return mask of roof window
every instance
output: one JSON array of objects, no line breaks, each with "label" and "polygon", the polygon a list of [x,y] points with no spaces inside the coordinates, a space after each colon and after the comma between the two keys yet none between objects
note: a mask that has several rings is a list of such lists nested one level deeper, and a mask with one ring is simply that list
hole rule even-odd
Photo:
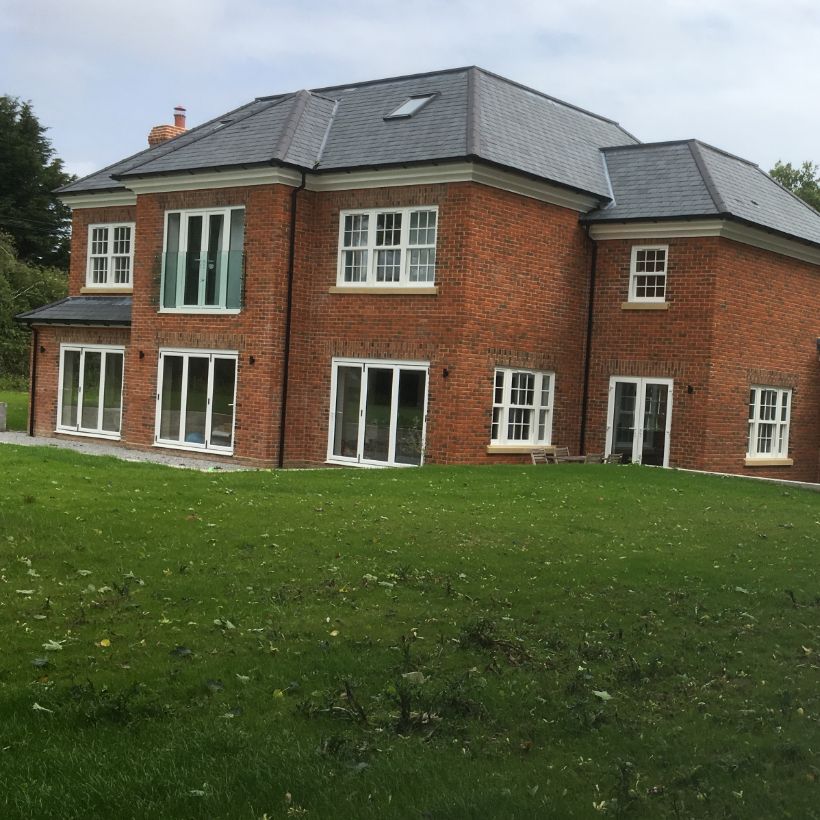
[{"label": "roof window", "polygon": [[398,119],[411,117],[432,100],[435,94],[428,94],[426,95],[412,96],[407,99],[397,108],[391,113],[385,116],[384,119]]}]

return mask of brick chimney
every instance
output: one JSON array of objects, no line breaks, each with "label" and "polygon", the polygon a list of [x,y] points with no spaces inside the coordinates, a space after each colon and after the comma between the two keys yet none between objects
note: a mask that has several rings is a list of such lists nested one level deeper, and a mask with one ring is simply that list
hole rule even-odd
[{"label": "brick chimney", "polygon": [[178,136],[186,131],[186,109],[182,106],[177,106],[174,110],[174,125],[158,125],[152,128],[148,136],[148,143],[151,148],[167,140]]}]

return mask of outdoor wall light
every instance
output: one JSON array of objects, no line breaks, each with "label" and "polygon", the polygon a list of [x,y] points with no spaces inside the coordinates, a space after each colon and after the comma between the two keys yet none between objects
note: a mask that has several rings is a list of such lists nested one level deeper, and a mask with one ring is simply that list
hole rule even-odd
[{"label": "outdoor wall light", "polygon": [[44,353],[46,352],[46,348],[42,345],[40,345],[39,350],[40,353]]},{"label": "outdoor wall light", "polygon": [[144,359],[145,356],[144,351],[140,350],[139,353],[139,359]]},{"label": "outdoor wall light", "polygon": [[442,373],[443,378],[448,378],[449,374],[449,369],[448,367],[444,367]]},{"label": "outdoor wall light", "polygon": [[256,360],[255,358],[256,357],[252,355],[250,356],[249,357],[249,363],[250,365],[254,365]]},{"label": "outdoor wall light", "polygon": [[820,353],[820,338],[819,336],[816,340],[816,345],[818,353]]},{"label": "outdoor wall light", "polygon": [[687,393],[691,395],[692,394],[694,393],[694,388],[691,384],[687,386]]}]

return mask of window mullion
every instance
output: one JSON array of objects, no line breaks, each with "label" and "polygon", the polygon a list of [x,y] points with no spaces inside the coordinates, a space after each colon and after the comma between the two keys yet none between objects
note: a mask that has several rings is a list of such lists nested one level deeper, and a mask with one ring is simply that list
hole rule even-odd
[{"label": "window mullion", "polygon": [[409,246],[410,218],[411,209],[404,209],[400,211],[402,224],[400,239],[400,246],[399,250],[400,256],[400,276],[399,285],[405,285],[409,283],[409,257],[410,259]]}]

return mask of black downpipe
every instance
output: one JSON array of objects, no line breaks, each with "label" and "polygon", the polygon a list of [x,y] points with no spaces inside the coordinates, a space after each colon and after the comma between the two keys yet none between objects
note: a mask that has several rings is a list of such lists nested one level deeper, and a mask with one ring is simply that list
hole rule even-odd
[{"label": "black downpipe", "polygon": [[297,199],[299,192],[305,188],[306,182],[306,173],[301,171],[301,184],[291,192],[290,230],[289,243],[287,293],[283,351],[280,424],[280,429],[278,455],[278,467],[282,468],[284,464],[284,452],[286,433],[286,417],[289,377],[289,366],[293,296],[293,284],[295,264]]},{"label": "black downpipe", "polygon": [[34,437],[35,423],[35,405],[37,364],[38,344],[38,332],[36,327],[32,327],[32,361],[30,383],[29,410],[29,426],[28,433],[30,437]]},{"label": "black downpipe", "polygon": [[591,348],[593,329],[594,298],[596,279],[597,253],[597,243],[590,238],[592,245],[591,267],[590,272],[586,335],[584,354],[583,381],[581,409],[581,419],[579,441],[579,453],[585,453],[588,403],[589,399],[589,385],[591,361]]}]

